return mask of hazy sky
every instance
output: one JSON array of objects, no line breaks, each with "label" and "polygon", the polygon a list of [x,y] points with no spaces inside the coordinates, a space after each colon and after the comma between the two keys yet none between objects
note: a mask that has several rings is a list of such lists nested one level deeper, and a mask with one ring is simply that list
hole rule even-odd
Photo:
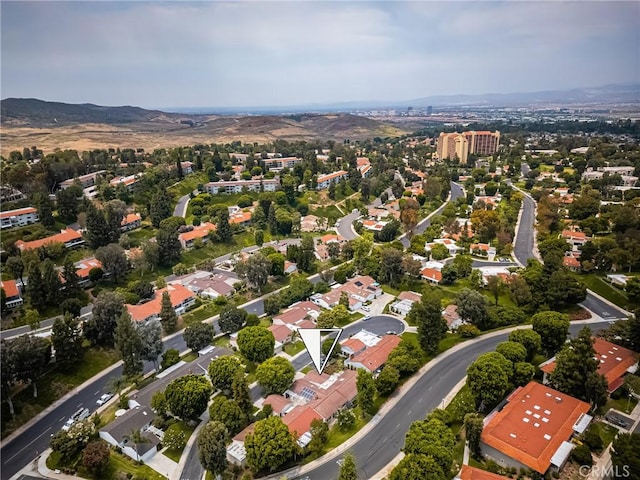
[{"label": "hazy sky", "polygon": [[255,2],[14,2],[1,0],[1,97],[32,97],[54,101],[151,107],[248,106],[293,105],[349,101],[402,100],[443,94],[533,91],[640,81],[640,2],[428,2],[331,2],[327,1]]}]

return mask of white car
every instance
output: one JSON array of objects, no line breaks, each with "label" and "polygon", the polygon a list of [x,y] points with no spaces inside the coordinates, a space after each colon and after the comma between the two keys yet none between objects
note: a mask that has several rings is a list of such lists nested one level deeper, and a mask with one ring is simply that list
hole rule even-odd
[{"label": "white car", "polygon": [[368,306],[362,306],[362,308],[361,309],[366,312],[370,312],[370,307]]},{"label": "white car", "polygon": [[105,393],[96,401],[97,405],[103,405],[109,401],[113,396],[113,394],[111,393]]}]

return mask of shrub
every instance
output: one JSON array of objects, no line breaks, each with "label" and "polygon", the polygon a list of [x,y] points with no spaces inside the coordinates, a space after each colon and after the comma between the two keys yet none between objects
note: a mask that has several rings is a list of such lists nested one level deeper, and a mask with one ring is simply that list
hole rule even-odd
[{"label": "shrub", "polygon": [[456,330],[459,335],[463,338],[474,338],[481,334],[479,328],[474,325],[468,324],[463,324]]},{"label": "shrub", "polygon": [[583,444],[575,447],[572,452],[572,458],[580,465],[592,466],[593,462],[591,452],[588,446]]}]

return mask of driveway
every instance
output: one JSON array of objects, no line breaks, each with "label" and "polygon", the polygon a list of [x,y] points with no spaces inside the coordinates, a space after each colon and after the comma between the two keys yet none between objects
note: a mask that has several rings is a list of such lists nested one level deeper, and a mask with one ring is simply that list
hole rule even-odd
[{"label": "driveway", "polygon": [[383,295],[373,300],[371,304],[368,306],[370,310],[369,312],[363,310],[359,310],[365,315],[374,316],[382,314],[385,306],[396,298],[392,294],[384,293]]}]

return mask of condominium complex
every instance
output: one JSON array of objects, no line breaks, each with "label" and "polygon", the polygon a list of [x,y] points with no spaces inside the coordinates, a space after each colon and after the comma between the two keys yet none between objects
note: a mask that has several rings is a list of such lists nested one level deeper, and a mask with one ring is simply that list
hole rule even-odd
[{"label": "condominium complex", "polygon": [[276,191],[279,184],[278,179],[254,179],[250,180],[227,181],[211,182],[207,183],[204,187],[209,194],[233,194],[242,193],[244,187],[245,188],[250,191],[260,192],[261,191],[271,192]]},{"label": "condominium complex", "polygon": [[500,136],[500,131],[491,132],[489,131],[471,131],[460,133],[441,133],[438,139],[437,146],[437,158],[441,160],[446,158],[453,159],[457,157],[461,163],[466,163],[469,154],[482,155],[491,155],[495,153],[499,144]]}]

